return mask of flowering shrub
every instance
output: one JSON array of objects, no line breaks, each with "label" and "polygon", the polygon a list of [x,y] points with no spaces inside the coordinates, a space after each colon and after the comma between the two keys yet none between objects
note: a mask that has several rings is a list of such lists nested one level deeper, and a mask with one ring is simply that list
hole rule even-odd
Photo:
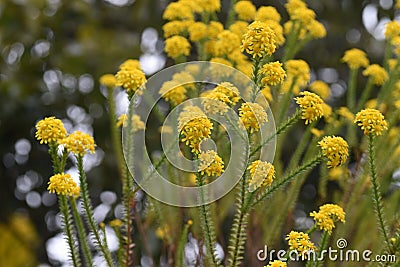
[{"label": "flowering shrub", "polygon": [[[168,5],[163,14],[166,55],[177,64],[195,60],[211,62],[207,71],[195,64],[177,65],[181,70],[155,88],[162,102],[155,106],[151,119],[143,116],[136,107],[150,100],[150,81],[137,60],[127,59],[114,73],[99,77],[100,85],[107,91],[111,138],[122,188],[121,200],[123,211],[118,215],[108,215],[103,223],[95,220],[85,169],[85,155],[95,153],[96,145],[92,135],[78,131],[68,133],[60,119],[48,117],[37,122],[35,136],[40,143],[48,146],[55,174],[49,178],[48,191],[57,194],[71,263],[75,266],[94,266],[94,255],[102,258],[105,266],[134,266],[140,263],[147,266],[255,266],[255,249],[267,244],[301,253],[312,250],[318,254],[339,237],[351,239],[353,247],[400,256],[400,230],[397,215],[399,194],[394,181],[400,155],[398,135],[399,109],[399,57],[400,24],[394,20],[385,27],[386,55],[382,62],[371,64],[365,51],[354,48],[345,51],[341,61],[349,67],[346,106],[341,107],[331,99],[330,85],[311,76],[312,67],[298,56],[302,48],[317,39],[324,38],[327,32],[323,24],[317,20],[317,14],[301,0],[288,0],[285,4],[288,19],[282,23],[282,15],[272,6],[256,6],[250,1],[231,1],[226,19],[220,20],[221,2],[217,0],[179,0]],[[176,126],[162,125],[161,135],[177,132],[180,153],[173,156],[194,162],[196,169],[189,171],[179,168],[168,160],[166,147],[151,156],[152,166],[144,164],[141,177],[131,167],[132,155],[139,154],[134,139],[150,132],[151,120],[164,120],[176,111]],[[248,158],[240,178],[230,193],[212,204],[208,199],[209,190],[221,176],[229,176],[228,166],[237,164],[229,150],[237,144],[231,142],[229,131],[217,120],[218,116],[227,119],[232,129],[243,134],[249,145],[240,152]],[[154,172],[161,174],[173,183],[196,188],[201,203],[186,208],[167,206],[141,187]],[[308,216],[293,213],[302,188],[307,186],[309,174],[316,178],[319,211],[311,211]],[[133,105],[117,119],[113,91],[122,87]],[[77,165],[79,184],[68,174],[64,173],[69,158]],[[110,250],[107,240],[107,228],[111,228],[120,243],[116,251]],[[288,266],[281,258],[261,263],[267,266]],[[332,264],[305,258],[306,266],[318,266]],[[201,75],[220,81],[211,85],[198,79]],[[275,158],[268,161],[262,155],[275,149]],[[365,89],[356,86],[360,79],[366,79]],[[287,143],[297,143],[293,151],[288,151]],[[208,139],[214,140],[214,149],[207,148]],[[337,189],[327,192],[328,184],[334,184]],[[272,132],[265,129],[274,123],[277,128]],[[373,231],[376,235],[365,237],[365,231]],[[246,84],[238,72],[250,81]],[[162,192],[169,195],[177,192]]]}]

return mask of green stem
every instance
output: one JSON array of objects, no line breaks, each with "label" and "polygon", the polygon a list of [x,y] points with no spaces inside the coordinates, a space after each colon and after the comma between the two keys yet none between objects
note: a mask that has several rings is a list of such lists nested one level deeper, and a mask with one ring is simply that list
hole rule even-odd
[{"label": "green stem", "polygon": [[273,183],[267,190],[258,196],[254,202],[249,205],[249,208],[253,208],[258,204],[274,193],[283,186],[285,185],[299,175],[308,170],[311,169],[321,162],[321,161],[323,157],[320,153],[318,156],[306,163],[296,169],[287,175],[282,179]]},{"label": "green stem", "polygon": [[375,137],[374,135],[368,135],[369,141],[369,166],[370,170],[373,193],[372,198],[373,196],[373,202],[376,214],[379,227],[381,231],[387,247],[389,252],[391,252],[391,248],[388,235],[388,231],[385,224],[384,215],[384,210],[382,202],[382,197],[377,179],[377,173],[375,163],[375,149],[374,145]]},{"label": "green stem", "polygon": [[293,21],[292,24],[292,30],[289,35],[288,38],[282,61],[283,62],[285,62],[293,58],[295,54],[295,47],[297,42],[301,27],[301,23],[299,24],[298,25],[298,21]]},{"label": "green stem", "polygon": [[257,57],[253,60],[253,71],[252,75],[253,87],[251,98],[251,102],[255,102],[257,95],[258,91],[259,77],[259,73],[261,58]]},{"label": "green stem", "polygon": [[[203,205],[199,206],[199,209],[201,224],[202,231],[204,235],[206,248],[207,248],[208,258],[210,265],[215,267],[220,265],[219,261],[216,257],[216,240],[215,229],[211,218],[210,205]],[[201,188],[204,184],[204,177],[198,173],[196,175],[196,183],[199,188],[200,186],[199,198],[200,196],[200,203],[204,203],[206,199],[205,191]]]},{"label": "green stem", "polygon": [[373,84],[373,79],[370,77],[367,82],[365,89],[364,89],[357,106],[356,110],[360,110],[364,105],[367,101],[370,95],[373,88],[374,82]]},{"label": "green stem", "polygon": [[87,235],[80,215],[78,211],[76,203],[76,199],[70,196],[69,201],[71,207],[74,219],[75,220],[78,234],[79,244],[81,244],[83,255],[87,266],[93,266],[93,261],[91,252],[87,242]]},{"label": "green stem", "polygon": [[225,26],[226,29],[229,29],[229,27],[233,22],[235,18],[235,15],[234,6],[237,1],[238,0],[231,0],[230,3],[229,13],[228,14]]},{"label": "green stem", "polygon": [[293,79],[289,89],[282,97],[278,102],[279,111],[278,114],[278,123],[280,123],[282,122],[284,117],[286,114],[289,107],[289,105],[291,101],[291,97],[295,86],[297,81],[297,77],[295,76]]},{"label": "green stem", "polygon": [[95,244],[98,245],[109,267],[113,266],[111,255],[108,249],[107,244],[103,244],[102,240],[100,235],[98,226],[94,219],[93,208],[90,202],[89,192],[88,191],[88,187],[85,175],[83,168],[83,156],[77,156],[77,165],[79,173],[79,177],[81,190],[81,194],[83,205],[85,212],[85,216],[90,229],[93,233],[95,240]]},{"label": "green stem", "polygon": [[350,69],[350,74],[348,87],[347,98],[347,104],[350,111],[354,113],[356,110],[355,111],[356,103],[356,92],[357,80],[358,68],[356,69]]},{"label": "green stem", "polygon": [[68,204],[66,196],[60,194],[59,197],[59,207],[61,212],[63,216],[62,216],[64,227],[64,233],[66,234],[67,238],[67,242],[70,250],[70,254],[72,262],[75,267],[81,266],[81,264],[79,258],[79,252],[76,245],[75,244],[75,238],[72,220],[70,213]]},{"label": "green stem", "polygon": [[[320,244],[318,250],[317,254],[317,258],[315,262],[315,267],[321,266],[319,264],[324,262],[319,260],[321,256],[322,251],[324,250],[327,244],[328,239],[329,237],[329,235],[327,231],[324,231],[322,235]],[[311,263],[311,261],[308,261],[306,266],[308,266],[308,263]],[[310,266],[312,266],[311,264]]]},{"label": "green stem", "polygon": [[387,41],[385,46],[385,50],[383,64],[384,68],[387,70],[389,69],[388,62],[388,61],[392,56],[392,43],[391,41]]}]

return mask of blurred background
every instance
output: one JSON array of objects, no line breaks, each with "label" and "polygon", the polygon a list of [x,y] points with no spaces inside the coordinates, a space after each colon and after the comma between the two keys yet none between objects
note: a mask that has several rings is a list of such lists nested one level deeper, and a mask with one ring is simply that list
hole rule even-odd
[{"label": "blurred background", "polygon": [[[59,248],[63,245],[56,196],[47,193],[47,182],[52,173],[50,158],[47,154],[47,146],[41,145],[35,140],[35,122],[47,116],[55,116],[62,119],[69,132],[77,129],[93,134],[97,144],[97,153],[85,158],[92,199],[96,207],[95,218],[101,222],[109,213],[120,211],[119,203],[120,187],[115,160],[111,148],[105,91],[99,86],[98,79],[102,74],[115,72],[120,64],[128,58],[139,59],[143,69],[148,76],[174,63],[163,54],[162,12],[169,1],[147,0],[1,0],[0,5],[0,116],[0,266],[62,266],[67,258],[65,251]],[[347,79],[347,67],[339,61],[345,50],[354,47],[361,48],[367,52],[372,63],[380,63],[383,51],[383,24],[399,15],[393,13],[393,0],[362,1],[358,0],[323,0],[308,2],[309,7],[315,10],[318,18],[327,28],[327,37],[310,43],[297,57],[306,60],[312,68],[312,79],[321,79],[330,84],[332,96],[330,100],[334,107],[343,105]],[[265,1],[252,1],[257,5],[273,5],[280,11],[284,22],[288,18],[283,6],[285,1]],[[117,113],[122,114],[127,104],[124,92],[117,92]],[[317,195],[307,187],[305,193],[300,195],[300,201],[311,202]],[[221,19],[226,17],[229,1],[222,1]],[[76,174],[76,170],[71,163],[67,168],[69,173]]]}]

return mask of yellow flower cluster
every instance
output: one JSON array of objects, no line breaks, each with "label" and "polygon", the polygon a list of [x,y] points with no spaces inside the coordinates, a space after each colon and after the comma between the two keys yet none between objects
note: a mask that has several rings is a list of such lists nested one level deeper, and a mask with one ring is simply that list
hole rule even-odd
[{"label": "yellow flower cluster", "polygon": [[35,125],[36,131],[35,136],[37,139],[41,144],[54,143],[59,143],[60,141],[61,140],[65,138],[67,134],[66,130],[62,121],[54,117],[48,117],[41,120]]},{"label": "yellow flower cluster", "polygon": [[382,113],[379,111],[375,109],[368,108],[363,110],[362,110],[356,114],[354,121],[364,132],[365,135],[374,135],[378,136],[383,134],[383,132],[387,130],[387,123]]},{"label": "yellow flower cluster", "polygon": [[252,3],[251,1],[238,1],[234,6],[234,10],[236,13],[239,19],[245,21],[253,21],[256,14],[256,8]]},{"label": "yellow flower cluster", "polygon": [[296,84],[300,86],[305,86],[305,84],[309,81],[310,77],[310,70],[309,66],[306,61],[302,60],[288,60],[285,64],[285,66],[287,73],[291,80],[292,79],[296,79]]},{"label": "yellow flower cluster", "polygon": [[384,33],[387,40],[393,40],[393,38],[398,37],[400,34],[400,24],[398,21],[394,20],[392,21],[391,21],[386,24],[385,31]]},{"label": "yellow flower cluster", "polygon": [[256,132],[257,132],[264,123],[268,122],[268,117],[266,112],[262,106],[256,103],[252,103],[246,102],[247,103],[243,103],[239,109],[239,114],[241,122],[242,122],[246,129],[250,130],[251,133]]},{"label": "yellow flower cluster", "polygon": [[184,137],[180,140],[190,147],[192,152],[198,154],[200,151],[200,145],[203,139],[210,137],[213,127],[212,123],[202,111],[199,107],[195,106],[186,106],[180,114],[178,118],[178,129],[179,131]]},{"label": "yellow flower cluster", "polygon": [[61,139],[60,144],[64,146],[67,150],[77,156],[82,157],[88,152],[93,153],[95,152],[95,145],[93,137],[89,134],[78,131],[75,131],[62,140]]},{"label": "yellow flower cluster", "polygon": [[144,130],[145,128],[145,124],[141,119],[139,115],[134,114],[132,117],[132,128],[133,132],[138,132],[136,131]]},{"label": "yellow flower cluster", "polygon": [[369,66],[361,73],[365,76],[367,76],[371,77],[372,81],[375,85],[382,85],[387,80],[389,76],[387,72],[384,68],[377,64],[373,64]]},{"label": "yellow flower cluster", "polygon": [[202,22],[194,22],[188,29],[189,35],[189,39],[194,42],[196,42],[207,37],[207,25]]},{"label": "yellow flower cluster", "polygon": [[240,47],[240,37],[236,36],[238,35],[234,33],[233,32],[228,30],[225,30],[218,34],[217,39],[215,42],[213,54],[219,57],[231,55],[236,49],[237,51]]},{"label": "yellow flower cluster", "polygon": [[325,82],[318,80],[311,82],[310,86],[310,90],[320,96],[323,100],[327,100],[329,98],[330,94],[330,89],[328,85]]},{"label": "yellow flower cluster", "polygon": [[222,115],[227,112],[229,106],[233,106],[240,100],[239,91],[235,86],[228,82],[223,82],[215,88],[213,90],[205,92],[201,96],[206,98],[202,100],[203,107],[207,114],[215,114],[220,113],[218,114]]},{"label": "yellow flower cluster", "polygon": [[322,154],[326,157],[328,158],[327,166],[330,168],[338,167],[346,162],[348,155],[348,145],[346,141],[341,137],[333,136],[325,136],[318,144],[321,148]]},{"label": "yellow flower cluster", "polygon": [[59,195],[78,197],[80,193],[80,188],[73,180],[70,174],[58,173],[60,174],[56,174],[51,177],[48,183],[48,189],[50,193],[55,193]]},{"label": "yellow flower cluster", "polygon": [[123,222],[119,219],[114,219],[113,221],[112,219],[109,223],[109,226],[114,228],[118,228],[122,226],[123,224]]},{"label": "yellow flower cluster", "polygon": [[138,91],[140,94],[140,88],[147,82],[145,75],[141,69],[139,61],[130,59],[129,59],[120,65],[120,69],[115,76],[116,80],[116,86],[121,86],[126,89],[128,93],[134,93]]},{"label": "yellow flower cluster", "polygon": [[326,231],[330,236],[332,233],[333,228],[335,228],[335,222],[340,221],[343,223],[345,222],[345,213],[341,207],[337,205],[333,204],[326,204],[320,207],[318,212],[314,211],[310,213],[310,216],[313,217],[316,224],[320,229]]},{"label": "yellow flower cluster", "polygon": [[168,102],[175,106],[181,103],[187,98],[186,95],[187,91],[186,88],[176,81],[173,80],[171,81],[164,82],[159,91],[159,94]]},{"label": "yellow flower cluster", "polygon": [[288,240],[289,249],[291,250],[295,250],[296,251],[305,257],[307,256],[307,252],[317,250],[316,246],[312,243],[308,234],[302,232],[292,231],[287,235],[286,240]]},{"label": "yellow flower cluster", "polygon": [[278,61],[274,62],[271,62],[266,64],[260,69],[259,73],[263,75],[263,79],[262,77],[261,81],[263,84],[275,86],[281,84],[284,80],[286,76],[286,72],[285,71],[282,67],[282,63]]},{"label": "yellow flower cluster", "polygon": [[269,6],[263,6],[259,8],[256,13],[255,18],[256,21],[261,21],[263,22],[271,20],[279,23],[281,21],[281,17],[279,13],[276,9],[275,7]]},{"label": "yellow flower cluster", "polygon": [[115,87],[117,82],[115,75],[111,74],[105,74],[101,76],[99,80],[100,84],[106,87],[111,88]]},{"label": "yellow flower cluster", "polygon": [[261,58],[265,55],[271,55],[275,52],[276,46],[276,37],[275,33],[266,23],[258,21],[249,24],[247,32],[243,36],[241,48],[241,51],[245,51],[249,54],[254,58],[258,57]]},{"label": "yellow flower cluster", "polygon": [[286,262],[283,262],[279,260],[274,260],[273,262],[269,262],[269,264],[265,267],[287,267],[287,266]]},{"label": "yellow flower cluster", "polygon": [[181,56],[188,56],[190,53],[191,46],[188,40],[184,37],[176,35],[169,38],[165,40],[165,47],[164,49],[168,56],[172,58],[176,59]]},{"label": "yellow flower cluster", "polygon": [[300,93],[301,97],[299,97],[295,98],[297,104],[300,106],[302,114],[302,119],[306,120],[305,124],[308,124],[314,121],[323,116],[323,100],[317,95],[313,93],[306,91]]},{"label": "yellow flower cluster", "polygon": [[341,60],[346,63],[347,63],[350,69],[357,69],[361,67],[366,67],[369,65],[369,61],[365,52],[359,49],[355,48],[349,50],[347,50]]},{"label": "yellow flower cluster", "polygon": [[199,171],[202,175],[206,174],[208,176],[220,176],[224,171],[224,163],[221,157],[213,150],[209,150],[205,152],[201,152],[199,156],[200,162]]},{"label": "yellow flower cluster", "polygon": [[248,168],[248,169],[250,173],[251,177],[249,180],[249,186],[250,190],[254,191],[256,189],[261,186],[270,186],[272,183],[275,177],[275,169],[273,165],[271,163],[262,161],[261,160],[257,160],[253,162],[252,162]]}]

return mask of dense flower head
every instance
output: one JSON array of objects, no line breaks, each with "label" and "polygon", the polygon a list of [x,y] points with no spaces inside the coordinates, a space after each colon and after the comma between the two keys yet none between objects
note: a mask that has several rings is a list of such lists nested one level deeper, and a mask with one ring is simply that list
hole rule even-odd
[{"label": "dense flower head", "polygon": [[70,174],[59,173],[54,175],[49,179],[48,186],[48,191],[51,193],[55,193],[59,195],[78,197],[80,193],[80,187],[75,183]]},{"label": "dense flower head", "polygon": [[234,23],[229,26],[229,30],[235,34],[236,34],[240,39],[245,32],[246,34],[248,23],[244,21],[235,21]]},{"label": "dense flower head", "polygon": [[133,59],[126,59],[119,67],[119,69],[124,70],[137,69],[141,70],[141,66],[139,60]]},{"label": "dense flower head", "polygon": [[319,228],[320,229],[326,231],[330,236],[334,227],[335,229],[335,222],[340,221],[343,223],[345,222],[345,213],[341,207],[337,205],[333,204],[326,204],[320,207],[318,212],[314,211],[310,213],[310,216],[313,217],[316,224]]},{"label": "dense flower head", "polygon": [[35,125],[36,131],[35,136],[38,141],[42,144],[53,143],[59,143],[59,141],[65,138],[67,134],[66,130],[64,127],[64,125],[61,120],[56,118],[52,116],[53,117],[48,117],[41,120]]},{"label": "dense flower head", "polygon": [[201,96],[206,98],[202,100],[203,107],[206,113],[215,114],[219,113],[221,115],[228,111],[228,105],[233,106],[240,100],[239,91],[235,86],[228,82],[223,82],[217,86],[217,87],[210,91],[205,92]]},{"label": "dense flower head", "polygon": [[283,27],[277,22],[273,20],[267,20],[263,22],[275,32],[276,45],[279,46],[284,45],[285,39],[283,32]]},{"label": "dense flower head", "polygon": [[188,30],[189,26],[192,26],[194,22],[190,21],[180,21],[174,20],[176,21],[171,21],[164,24],[162,28],[164,33],[164,37],[167,38],[175,35],[179,35],[182,34]]},{"label": "dense flower head", "polygon": [[199,107],[195,106],[186,106],[180,114],[178,120],[178,130],[184,137],[180,140],[191,148],[191,151],[197,154],[200,152],[200,145],[203,140],[210,137],[213,124],[202,111]]},{"label": "dense flower head", "polygon": [[286,262],[285,262],[278,260],[274,260],[273,262],[269,262],[269,264],[265,267],[287,267],[287,266]]},{"label": "dense flower head", "polygon": [[259,160],[257,160],[252,162],[248,168],[249,171],[251,176],[249,180],[249,188],[252,192],[253,191],[259,187],[262,186],[270,186],[272,183],[275,177],[275,169],[273,165],[271,163]]},{"label": "dense flower head", "polygon": [[126,89],[128,93],[135,92],[139,91],[142,85],[146,84],[146,79],[145,75],[142,70],[135,68],[130,68],[132,69],[123,68],[125,69],[120,69],[115,76],[117,81],[116,85],[121,86]]},{"label": "dense flower head", "polygon": [[100,84],[106,87],[112,88],[116,86],[117,81],[115,77],[115,75],[111,74],[105,74],[101,76],[99,80]]},{"label": "dense flower head", "polygon": [[389,77],[388,73],[387,72],[384,68],[377,64],[373,64],[369,66],[361,73],[365,76],[368,76],[372,78],[372,82],[376,85],[382,85]]},{"label": "dense flower head", "polygon": [[282,67],[282,63],[278,61],[274,62],[271,62],[266,64],[261,68],[259,72],[263,75],[262,82],[263,83],[267,85],[271,85],[273,86],[278,85],[282,83],[286,76],[286,72],[285,71]]},{"label": "dense flower head", "polygon": [[220,0],[197,0],[197,4],[202,8],[204,12],[213,13],[211,12],[216,12],[220,11],[221,7],[221,3]]},{"label": "dense flower head", "polygon": [[243,36],[241,48],[241,51],[245,51],[253,57],[253,58],[258,57],[262,58],[265,55],[271,55],[275,52],[276,46],[276,34],[265,22],[255,21],[249,25],[247,32]]},{"label": "dense flower head", "polygon": [[188,56],[190,53],[191,46],[189,42],[185,37],[179,36],[173,36],[165,40],[165,45],[164,50],[167,54],[170,57],[175,59],[181,56]]},{"label": "dense flower head", "polygon": [[94,153],[95,151],[95,146],[96,146],[93,138],[91,135],[78,131],[76,131],[69,135],[61,141],[60,142],[68,151],[76,155],[81,157],[85,155],[87,152]]},{"label": "dense flower head", "polygon": [[236,86],[235,86],[229,82],[223,82],[213,89],[217,92],[219,92],[227,96],[229,100],[229,104],[234,105],[240,100],[240,95],[239,91]]},{"label": "dense flower head", "polygon": [[207,35],[210,38],[217,38],[218,34],[222,32],[224,29],[224,28],[223,24],[217,21],[212,21],[208,24]]},{"label": "dense flower head", "polygon": [[266,112],[262,106],[256,103],[255,103],[245,102],[247,103],[243,103],[239,109],[239,113],[240,119],[246,129],[250,130],[251,134],[255,131],[257,132],[263,124],[267,122],[268,121],[268,117]]},{"label": "dense flower head", "polygon": [[330,95],[330,89],[328,85],[324,82],[320,80],[314,80],[310,85],[310,90],[318,95],[324,100],[328,99]]},{"label": "dense flower head", "polygon": [[220,33],[219,33],[217,37],[217,41],[215,42],[214,55],[218,56],[222,56],[231,54],[234,50],[239,50],[240,46],[240,38],[234,33],[228,30],[225,30]]},{"label": "dense flower head", "polygon": [[347,107],[341,107],[336,110],[336,112],[337,114],[343,117],[352,122],[353,122],[355,116],[354,115]]},{"label": "dense flower head", "polygon": [[179,83],[173,80],[171,81],[164,82],[159,91],[159,94],[168,102],[175,106],[183,102],[183,101],[187,99],[186,92],[187,94],[187,92],[186,88]]},{"label": "dense flower head", "polygon": [[298,8],[293,11],[290,15],[291,20],[297,20],[301,22],[304,26],[308,25],[310,23],[315,20],[315,16],[316,16],[315,12],[311,9],[304,7],[306,8]]},{"label": "dense flower head", "polygon": [[300,93],[300,97],[295,98],[297,104],[300,106],[302,114],[302,119],[304,119],[307,121],[304,123],[308,124],[314,121],[323,116],[323,100],[317,95],[313,93],[306,91]]},{"label": "dense flower head", "polygon": [[190,7],[190,6],[183,4],[185,3],[177,2],[171,2],[166,8],[163,14],[163,19],[170,20],[170,21],[175,20],[193,20],[194,16]]},{"label": "dense flower head", "polygon": [[386,39],[390,40],[391,39],[400,35],[400,24],[398,21],[394,20],[389,22],[388,22],[385,27],[385,32],[384,32]]},{"label": "dense flower head", "polygon": [[296,79],[298,85],[304,86],[309,80],[310,78],[310,70],[309,66],[306,61],[302,60],[288,60],[285,64],[285,68],[287,72],[287,75],[291,77]]},{"label": "dense flower head", "polygon": [[[214,57],[212,58],[211,58],[210,62],[215,63],[219,63],[219,64],[211,64],[210,67],[210,72],[213,78],[214,77],[220,77],[218,78],[224,77],[228,77],[232,72],[232,70],[228,68],[224,67],[226,66],[231,67],[232,67],[232,63],[225,59],[221,57]],[[220,64],[225,65],[225,66],[218,65]]]},{"label": "dense flower head", "polygon": [[321,149],[323,156],[327,157],[328,160],[327,165],[329,168],[334,168],[339,166],[345,163],[349,154],[348,149],[348,144],[342,137],[332,136],[327,136],[322,139],[322,140],[318,142],[318,144],[321,148]]},{"label": "dense flower head", "polygon": [[312,20],[311,22],[306,25],[306,28],[312,37],[316,39],[320,39],[325,37],[327,32],[326,31],[325,27],[323,24],[316,20]]},{"label": "dense flower head", "polygon": [[363,110],[362,110],[356,114],[354,121],[364,132],[365,135],[382,135],[382,134],[386,129],[387,131],[387,123],[383,115],[380,111],[375,109],[368,108]]},{"label": "dense flower head", "polygon": [[253,21],[256,14],[256,8],[251,1],[238,1],[234,6],[234,10],[236,13],[239,19],[245,21]]},{"label": "dense flower head", "polygon": [[365,52],[359,49],[355,48],[352,49],[348,50],[347,50],[342,58],[342,62],[343,62],[347,63],[350,69],[357,69],[361,67],[366,67],[369,65],[369,61]]},{"label": "dense flower head", "polygon": [[295,250],[296,251],[302,255],[307,256],[308,252],[317,250],[316,246],[312,243],[308,234],[302,232],[292,231],[287,235],[286,240],[288,240],[289,249],[291,250]]},{"label": "dense flower head", "polygon": [[221,157],[213,150],[209,150],[205,152],[203,151],[199,154],[200,163],[199,167],[199,171],[202,175],[206,174],[208,176],[220,176],[224,171],[224,163]]},{"label": "dense flower head", "polygon": [[294,14],[298,9],[306,8],[307,7],[306,3],[301,0],[289,0],[285,5],[285,7],[289,14],[290,15]]},{"label": "dense flower head", "polygon": [[135,114],[133,115],[132,116],[132,128],[133,132],[138,132],[136,131],[144,130],[145,128],[145,124],[141,119],[139,115]]},{"label": "dense flower head", "polygon": [[110,227],[117,228],[121,227],[123,224],[123,222],[119,219],[114,219],[110,221],[109,224]]},{"label": "dense flower head", "polygon": [[256,21],[264,21],[271,20],[275,21],[279,23],[281,19],[281,17],[279,13],[276,9],[275,7],[269,6],[263,6],[259,8],[256,13],[255,18]]},{"label": "dense flower head", "polygon": [[190,88],[194,88],[194,85],[195,79],[191,73],[187,71],[176,72],[172,77],[172,80],[178,83],[183,85],[184,87],[188,89]]},{"label": "dense flower head", "polygon": [[194,42],[196,42],[207,37],[207,25],[202,22],[196,22],[192,24],[190,28],[188,28],[189,35],[189,39]]}]

